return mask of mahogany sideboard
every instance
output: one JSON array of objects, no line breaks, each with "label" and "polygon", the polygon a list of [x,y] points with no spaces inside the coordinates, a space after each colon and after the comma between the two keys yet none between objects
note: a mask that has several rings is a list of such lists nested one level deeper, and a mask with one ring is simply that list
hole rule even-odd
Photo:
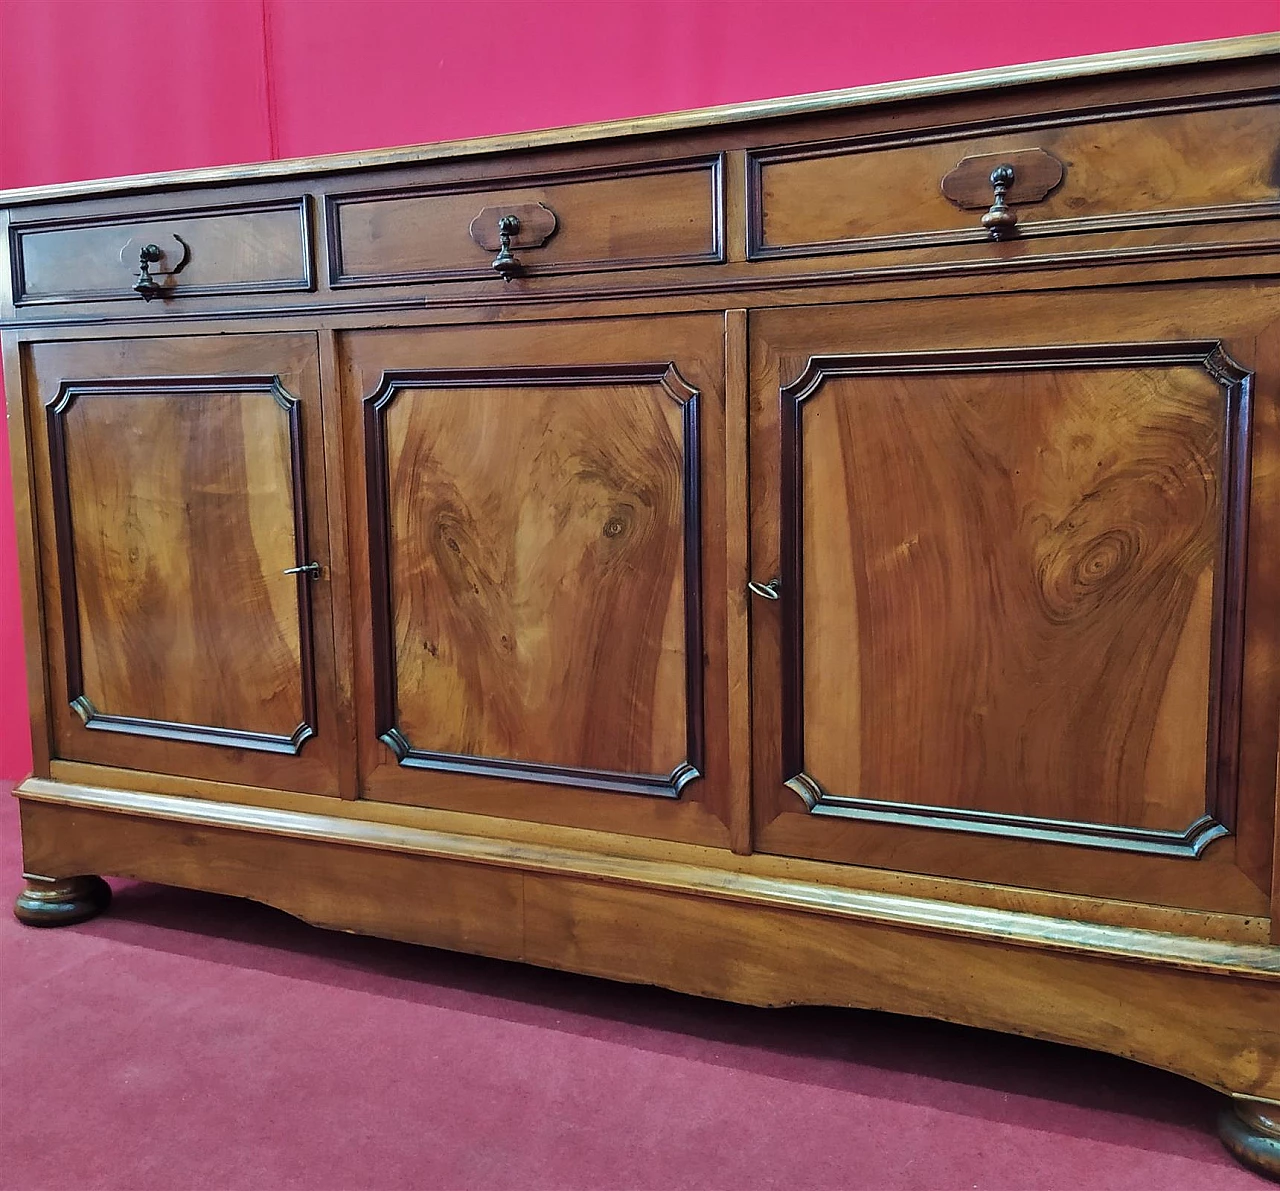
[{"label": "mahogany sideboard", "polygon": [[1096,1048],[1183,1074],[1228,1094],[1222,1137],[1246,1163],[1280,1172],[1280,889],[1277,835],[1280,631],[1280,35],[1029,66],[566,130],[332,157],[37,188],[0,194],[3,355],[23,583],[35,773],[18,786],[27,885],[16,914],[32,925],[79,922],[107,905],[106,874],[251,897],[318,924],[762,1005],[804,1002],[894,1010]]}]

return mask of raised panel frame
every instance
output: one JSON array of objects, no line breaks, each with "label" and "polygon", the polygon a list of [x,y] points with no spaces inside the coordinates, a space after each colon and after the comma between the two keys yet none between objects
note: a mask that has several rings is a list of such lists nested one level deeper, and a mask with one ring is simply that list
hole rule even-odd
[{"label": "raised panel frame", "polygon": [[[1204,340],[1175,343],[1139,343],[811,356],[797,378],[781,387],[780,543],[782,656],[782,757],[785,786],[800,797],[810,814],[929,829],[939,829],[1175,857],[1198,858],[1210,843],[1233,832],[1236,814],[1244,659],[1244,613],[1250,472],[1252,373],[1233,361],[1220,342]],[[1179,831],[1023,816],[970,809],[897,802],[831,793],[804,766],[803,528],[803,407],[831,377],[1125,367],[1172,367],[1202,366],[1223,391],[1222,503],[1219,550],[1214,584],[1206,768],[1205,813]]]},{"label": "raised panel frame", "polygon": [[[972,227],[863,236],[792,244],[768,244],[765,235],[763,172],[770,164],[954,142],[959,146],[973,140],[1101,122],[1117,122],[1154,116],[1198,113],[1226,108],[1259,106],[1280,101],[1280,91],[1272,90],[1178,100],[1162,100],[1103,108],[1084,107],[1056,114],[976,121],[891,134],[873,133],[838,140],[747,150],[747,260],[752,261],[782,260],[889,250],[941,248],[986,243],[988,232],[975,220]],[[1080,235],[1274,219],[1280,212],[1280,200],[1148,211],[1126,211],[1083,217],[1035,220],[1035,205],[1028,206],[1017,226],[1017,240],[1035,241]],[[1125,257],[1151,249],[1120,247],[1103,251],[1106,257]],[[985,262],[972,262],[972,266],[981,268]]]},{"label": "raised panel frame", "polygon": [[[633,364],[384,370],[375,388],[363,399],[365,468],[370,555],[371,623],[373,646],[375,734],[403,767],[675,799],[705,772],[705,742],[701,557],[699,391],[682,378],[674,362]],[[390,488],[385,413],[400,393],[410,389],[507,388],[523,386],[583,387],[602,385],[655,386],[661,399],[673,400],[682,407],[684,622],[686,669],[686,758],[667,775],[652,775],[440,752],[416,748],[398,725],[391,556]]]},{"label": "raised panel frame", "polygon": [[314,652],[315,640],[309,576],[304,570],[297,573],[300,682],[302,697],[302,719],[291,734],[285,735],[112,714],[95,706],[84,691],[70,485],[66,448],[66,414],[77,400],[91,397],[188,395],[237,393],[269,395],[287,418],[290,453],[290,495],[292,504],[296,567],[302,568],[310,561],[300,418],[302,403],[289,392],[278,375],[135,377],[89,380],[64,380],[45,406],[49,447],[56,562],[61,581],[62,634],[68,703],[88,729],[160,739],[296,756],[317,730],[317,705]]},{"label": "raised panel frame", "polygon": [[313,292],[316,288],[310,195],[291,198],[166,209],[114,212],[93,216],[67,216],[12,223],[8,230],[14,303],[17,308],[85,302],[138,300],[128,286],[129,271],[122,266],[122,284],[119,292],[90,289],[32,295],[27,292],[24,270],[24,238],[37,234],[85,228],[155,224],[191,219],[230,218],[283,212],[296,214],[299,234],[300,272],[297,278],[219,283],[202,285],[185,284],[165,294],[166,300],[185,297],[210,297],[283,293]]},{"label": "raised panel frame", "polygon": [[[570,170],[509,174],[497,178],[331,193],[324,195],[325,240],[328,258],[327,282],[332,290],[480,280],[494,277],[488,258],[480,248],[473,266],[402,270],[398,272],[349,272],[344,264],[342,241],[342,208],[367,203],[474,194],[478,208],[501,204],[509,192],[540,187],[571,186],[630,177],[651,177],[665,174],[705,172],[708,176],[710,248],[704,252],[540,263],[535,256],[527,261],[529,279],[577,274],[724,263],[725,259],[726,217],[724,153],[696,157]],[[554,213],[554,199],[546,204]]]}]

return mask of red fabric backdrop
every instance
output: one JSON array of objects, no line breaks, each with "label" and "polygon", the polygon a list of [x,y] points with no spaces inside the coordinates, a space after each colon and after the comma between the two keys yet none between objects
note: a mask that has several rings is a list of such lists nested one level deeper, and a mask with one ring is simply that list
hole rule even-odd
[{"label": "red fabric backdrop", "polygon": [[[375,147],[576,123],[1058,57],[1269,31],[1280,28],[1275,0],[522,0],[0,0],[0,187]],[[0,453],[0,778],[22,776],[30,766],[8,456]]]}]

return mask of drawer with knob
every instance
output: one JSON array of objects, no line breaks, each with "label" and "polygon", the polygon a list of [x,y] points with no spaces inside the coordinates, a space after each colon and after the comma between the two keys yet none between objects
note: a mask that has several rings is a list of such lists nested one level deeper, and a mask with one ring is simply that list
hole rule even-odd
[{"label": "drawer with knob", "polygon": [[15,302],[18,306],[120,299],[157,303],[157,309],[185,297],[230,295],[282,291],[305,291],[314,288],[307,200],[296,197],[250,204],[239,203],[177,210],[135,211],[69,219],[40,219],[14,223],[10,229]]},{"label": "drawer with knob", "polygon": [[723,260],[723,207],[720,157],[716,156],[502,179],[328,195],[326,215],[330,285],[334,288],[486,280],[502,283],[568,274],[717,263]]},{"label": "drawer with knob", "polygon": [[904,255],[908,262],[971,262],[1090,253],[1175,252],[1190,245],[1278,239],[1280,180],[1275,168],[1280,144],[1280,106],[1277,95],[1264,93],[1134,108],[1074,111],[1005,120],[998,125],[969,125],[865,136],[842,141],[756,150],[749,154],[749,256],[754,260],[867,253],[855,266],[873,267]]}]

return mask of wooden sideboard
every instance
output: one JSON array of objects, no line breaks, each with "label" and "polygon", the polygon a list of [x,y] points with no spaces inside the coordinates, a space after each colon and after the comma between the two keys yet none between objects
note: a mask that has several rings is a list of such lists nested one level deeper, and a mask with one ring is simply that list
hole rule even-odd
[{"label": "wooden sideboard", "polygon": [[244,895],[310,922],[756,1004],[815,1002],[925,1015],[1109,1051],[1186,1075],[1231,1095],[1222,1136],[1245,1162],[1280,1172],[1280,891],[1277,825],[1280,641],[1280,35],[1054,63],[549,133],[17,191],[0,195],[3,353],[25,601],[34,774],[18,787],[27,883],[16,913],[29,924],[75,923],[106,906],[105,874]]}]

